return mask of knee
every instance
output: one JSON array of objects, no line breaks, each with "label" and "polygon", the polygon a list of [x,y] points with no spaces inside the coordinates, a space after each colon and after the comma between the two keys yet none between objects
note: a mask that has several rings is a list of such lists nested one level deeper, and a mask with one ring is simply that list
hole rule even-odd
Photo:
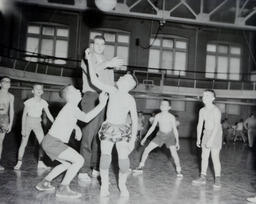
[{"label": "knee", "polygon": [[203,153],[201,157],[202,161],[208,161],[208,157],[209,159],[208,155],[204,154]]},{"label": "knee", "polygon": [[103,169],[104,170],[109,168],[111,161],[111,155],[106,154],[102,154],[100,160],[100,169]]},{"label": "knee", "polygon": [[79,166],[83,166],[84,162],[84,158],[79,154],[76,158],[74,162],[76,164]]},{"label": "knee", "polygon": [[129,169],[130,165],[130,162],[128,158],[126,159],[119,159],[119,168],[121,173],[127,173]]}]

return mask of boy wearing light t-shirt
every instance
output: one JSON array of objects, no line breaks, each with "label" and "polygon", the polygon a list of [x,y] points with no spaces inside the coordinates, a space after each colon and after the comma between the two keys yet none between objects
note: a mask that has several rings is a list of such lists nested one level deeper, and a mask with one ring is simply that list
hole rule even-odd
[{"label": "boy wearing light t-shirt", "polygon": [[[22,119],[22,132],[21,130],[22,138],[21,145],[20,145],[18,153],[18,161],[15,167],[14,168],[15,170],[19,170],[22,164],[22,160],[24,155],[24,153],[31,131],[33,131],[34,132],[39,144],[41,144],[42,140],[43,140],[44,134],[42,127],[41,122],[42,111],[44,110],[47,116],[52,123],[54,119],[50,112],[48,108],[48,103],[43,99],[41,97],[44,92],[43,90],[43,86],[39,84],[35,84],[33,87],[32,92],[34,96],[24,102],[25,107],[24,107]],[[47,168],[47,167],[41,160],[42,155],[42,151],[43,150],[39,149],[39,155],[38,168]]]},{"label": "boy wearing light t-shirt", "polygon": [[49,174],[39,183],[37,184],[36,189],[40,191],[48,191],[56,189],[51,185],[51,181],[55,178],[61,174],[66,171],[65,175],[61,183],[56,192],[56,196],[62,198],[77,198],[81,197],[81,193],[71,190],[69,186],[71,181],[76,175],[82,166],[84,162],[83,157],[76,151],[72,148],[65,144],[69,141],[73,129],[77,130],[75,139],[80,140],[82,136],[81,131],[76,124],[78,119],[87,123],[92,120],[95,116],[99,114],[101,110],[105,107],[107,100],[107,94],[100,94],[99,99],[100,102],[94,109],[87,113],[85,113],[78,108],[78,105],[81,99],[81,94],[79,90],[70,85],[66,87],[63,91],[63,96],[67,103],[61,110],[55,120],[48,133],[44,138],[42,143],[42,147],[51,160],[56,160],[60,162],[60,164],[53,168]]}]

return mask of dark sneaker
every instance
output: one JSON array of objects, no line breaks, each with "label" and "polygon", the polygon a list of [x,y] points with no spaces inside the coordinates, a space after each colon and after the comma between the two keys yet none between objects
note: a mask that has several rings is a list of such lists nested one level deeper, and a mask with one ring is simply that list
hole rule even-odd
[{"label": "dark sneaker", "polygon": [[52,184],[48,181],[44,179],[44,180],[37,184],[35,188],[39,191],[51,191],[55,190],[55,187],[51,185]]},{"label": "dark sneaker", "polygon": [[63,198],[80,198],[82,196],[81,193],[73,191],[73,189],[72,191],[68,185],[60,185],[56,192],[56,197]]},{"label": "dark sneaker", "polygon": [[132,170],[133,174],[142,174],[143,172],[143,167],[137,167],[136,169]]},{"label": "dark sneaker", "polygon": [[201,185],[206,184],[206,177],[201,175],[199,178],[192,181],[192,184],[197,185]]},{"label": "dark sneaker", "polygon": [[216,177],[215,180],[213,187],[216,188],[221,188],[221,186],[220,177]]}]

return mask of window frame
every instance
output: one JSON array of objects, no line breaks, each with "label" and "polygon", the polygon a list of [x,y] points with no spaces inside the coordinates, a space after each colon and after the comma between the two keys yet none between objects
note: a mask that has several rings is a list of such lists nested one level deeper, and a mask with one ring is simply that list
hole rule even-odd
[{"label": "window frame", "polygon": [[[166,72],[167,75],[173,75],[175,76],[180,75],[184,76],[186,75],[186,71],[188,67],[188,54],[189,50],[188,47],[189,43],[189,39],[180,36],[172,35],[168,35],[160,34],[162,35],[158,35],[156,39],[153,34],[150,38],[150,44],[152,43],[151,41],[152,39],[155,40],[159,39],[160,41],[160,45],[155,46],[157,45],[152,44],[149,49],[149,53],[151,48],[160,51],[159,58],[159,68],[155,68],[156,69],[158,69],[158,74],[161,70],[161,72]],[[186,54],[185,58],[186,60],[185,65],[185,69],[183,70],[175,69],[176,52],[181,52]],[[171,68],[169,69],[165,67],[161,67],[163,66],[163,52],[165,51],[171,51],[172,53],[172,61]],[[172,48],[164,47],[163,45],[163,41],[166,40],[172,40],[173,44]],[[176,45],[177,41],[184,42],[186,43],[186,48],[177,48]],[[155,67],[149,67],[149,59],[148,62],[148,66],[149,68],[153,68]],[[175,74],[175,72],[177,72],[180,74]],[[185,73],[183,74],[180,73]]]},{"label": "window frame", "polygon": [[[56,50],[56,44],[57,40],[63,40],[67,42],[67,57],[65,58],[68,58],[69,54],[69,49],[70,33],[70,29],[68,26],[60,24],[49,23],[45,22],[32,22],[27,25],[26,42],[26,44],[29,37],[38,39],[38,52],[36,53],[29,51],[26,50],[27,53],[31,53],[31,55],[35,54],[35,57],[39,55],[47,56],[51,57],[55,58],[53,57],[59,58],[55,56]],[[53,46],[52,55],[47,55],[41,54],[42,44],[42,40],[45,40],[43,39],[52,40],[53,40]],[[66,63],[55,63],[55,60],[53,59],[47,59],[37,58],[37,61],[35,62],[42,62],[57,65],[65,65],[67,64],[67,60],[62,60]],[[43,28],[45,27],[50,27],[54,29],[54,34],[52,35],[47,35],[43,34]],[[38,34],[34,33],[29,33],[28,30],[29,26],[34,26],[39,27],[39,32]],[[58,36],[57,34],[57,30],[60,29],[64,29],[68,31],[68,36]],[[33,56],[29,56],[32,58],[33,58]]]},{"label": "window frame", "polygon": [[[207,56],[214,56],[215,60],[215,65],[213,75],[213,77],[207,77],[206,74],[208,73],[205,73],[205,77],[209,79],[226,80],[238,81],[241,80],[241,75],[242,57],[242,47],[240,44],[223,42],[217,41],[208,41],[206,45],[206,60],[207,60]],[[225,79],[218,78],[218,66],[219,57],[227,57],[227,74],[226,72],[227,78]],[[233,74],[235,74],[230,72],[231,68],[231,63],[230,65],[231,59],[232,58],[240,59],[239,60],[239,78],[237,79],[231,79],[231,75]],[[227,53],[221,53],[218,51],[218,47],[220,46],[224,46],[228,47]],[[234,48],[239,48],[240,50],[240,54],[232,54],[231,51],[232,46]],[[210,51],[207,50],[208,45],[215,45],[216,47],[216,52]],[[207,72],[207,68],[205,64],[205,72]],[[207,65],[207,61],[206,62]],[[222,73],[221,71],[220,73]]]}]

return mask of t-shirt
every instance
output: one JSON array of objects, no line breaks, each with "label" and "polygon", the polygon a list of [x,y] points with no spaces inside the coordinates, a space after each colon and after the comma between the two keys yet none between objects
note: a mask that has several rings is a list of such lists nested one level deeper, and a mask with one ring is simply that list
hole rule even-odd
[{"label": "t-shirt", "polygon": [[48,103],[43,99],[40,99],[38,102],[34,97],[32,98],[31,98],[25,101],[24,104],[26,107],[28,111],[28,116],[33,117],[37,117],[35,118],[41,117],[42,113],[42,111],[43,109],[48,107]]},{"label": "t-shirt", "polygon": [[61,110],[57,116],[50,129],[48,133],[50,135],[59,139],[65,143],[68,143],[69,140],[72,132],[76,125],[77,119],[81,112],[83,113],[78,107],[70,104],[66,104]]}]

